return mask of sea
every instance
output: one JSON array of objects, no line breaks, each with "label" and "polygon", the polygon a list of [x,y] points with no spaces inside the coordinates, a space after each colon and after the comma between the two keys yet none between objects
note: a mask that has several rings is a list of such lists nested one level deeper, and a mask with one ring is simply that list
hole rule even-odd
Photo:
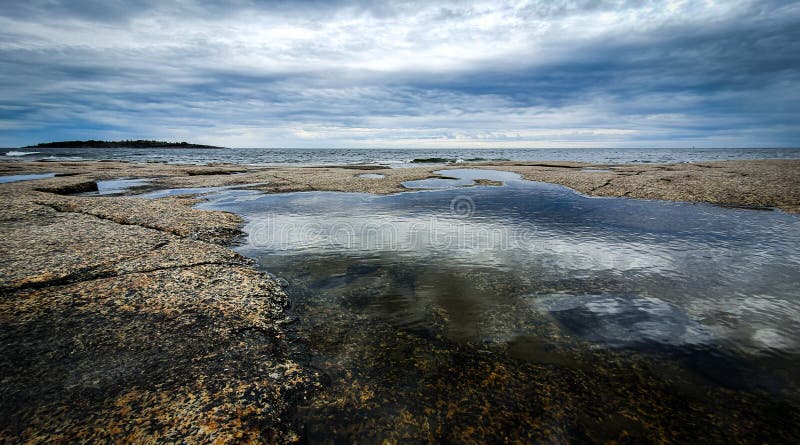
[{"label": "sea", "polygon": [[260,166],[314,165],[371,164],[395,167],[406,167],[424,164],[465,163],[491,161],[574,161],[604,164],[639,163],[670,163],[777,158],[800,158],[800,148],[591,148],[489,149],[408,149],[288,148],[235,148],[201,149],[149,148],[140,149],[114,148],[107,149],[85,148],[0,148],[0,161],[57,161],[118,160],[140,162],[157,162],[173,164],[194,164],[231,163]]}]

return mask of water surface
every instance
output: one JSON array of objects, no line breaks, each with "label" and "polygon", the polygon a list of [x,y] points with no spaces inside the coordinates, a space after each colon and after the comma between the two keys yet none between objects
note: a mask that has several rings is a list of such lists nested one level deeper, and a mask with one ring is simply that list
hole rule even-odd
[{"label": "water surface", "polygon": [[153,180],[149,178],[117,178],[119,179],[101,180],[96,181],[98,191],[94,192],[91,192],[86,195],[91,194],[110,196],[123,194],[132,189],[145,186]]},{"label": "water surface", "polygon": [[227,190],[212,194],[201,207],[233,211],[246,217],[249,237],[239,251],[258,260],[262,268],[288,280],[296,322],[291,332],[297,358],[320,371],[327,383],[321,393],[300,407],[297,416],[310,440],[376,441],[386,438],[426,441],[570,440],[596,442],[621,439],[648,441],[666,434],[672,441],[784,440],[798,435],[800,366],[800,219],[795,215],[672,202],[586,197],[559,186],[525,181],[510,172],[446,171],[458,180],[501,179],[506,185],[419,191],[386,196],[329,192],[311,192],[264,195],[254,191]]},{"label": "water surface", "polygon": [[55,176],[55,173],[45,173],[43,174],[30,174],[10,175],[6,175],[0,176],[0,184],[4,183],[8,183],[22,181],[41,179],[50,178]]},{"label": "water surface", "polygon": [[398,167],[427,165],[412,162],[416,159],[439,159],[443,162],[478,162],[496,160],[529,161],[578,161],[603,164],[612,163],[643,163],[692,162],[720,160],[777,158],[800,158],[800,148],[608,148],[538,149],[367,149],[323,148],[313,149],[281,148],[184,149],[174,148],[36,148],[32,149],[0,149],[0,160],[15,161],[67,161],[111,159],[138,162],[155,162],[201,164],[212,163],[232,163],[252,165],[315,165],[338,164],[385,164]]}]

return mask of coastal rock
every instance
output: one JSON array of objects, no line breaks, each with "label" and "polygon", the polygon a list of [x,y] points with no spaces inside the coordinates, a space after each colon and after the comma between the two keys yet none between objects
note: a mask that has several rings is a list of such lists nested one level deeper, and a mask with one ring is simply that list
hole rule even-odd
[{"label": "coastal rock", "polygon": [[[100,179],[153,177],[150,188],[245,186],[271,193],[314,190],[386,194],[405,191],[401,182],[427,178],[454,166],[389,169],[338,167],[310,168],[271,168],[228,165],[196,166],[113,162],[0,162],[1,174],[57,173],[56,177],[1,184],[0,291],[0,442],[151,442],[170,441],[191,443],[288,442],[300,440],[303,433],[292,421],[297,400],[305,399],[318,387],[319,377],[286,356],[284,327],[293,321],[284,313],[287,302],[283,281],[254,270],[251,261],[224,247],[239,235],[240,218],[235,215],[192,208],[201,198],[182,196],[151,200],[128,197],[84,197],[70,194],[91,189]],[[800,210],[800,160],[609,166],[575,163],[484,163],[472,167],[518,172],[528,179],[560,184],[590,195],[663,199]],[[559,400],[554,386],[534,388],[538,384],[474,356],[454,361],[452,376],[429,382],[451,394],[452,386],[481,398],[466,381],[486,381],[496,386],[507,404],[506,394],[538,394],[548,402],[540,418],[548,422],[528,425],[543,438],[559,441],[568,436],[563,427],[575,402]],[[329,392],[335,406],[374,404],[376,412],[385,412],[386,402],[354,380],[351,390]],[[500,410],[483,419],[494,426],[505,421],[526,425],[530,419],[506,418]],[[541,367],[531,372],[552,383],[564,378],[562,371]],[[423,431],[431,426],[400,412],[408,431]],[[487,430],[454,430],[453,440],[476,438]],[[645,400],[657,404],[670,389],[655,388]],[[385,175],[380,179],[358,178],[367,171]],[[563,387],[586,382],[577,373]],[[610,380],[602,384],[626,393],[627,389]],[[427,395],[379,394],[386,399]],[[597,411],[597,424],[606,423],[605,412]],[[473,415],[453,407],[453,416]],[[656,420],[644,417],[641,425],[652,425]],[[723,423],[740,424],[746,420],[737,418]],[[384,419],[397,426],[397,415]],[[326,400],[309,402],[323,407]],[[647,412],[662,412],[658,405]],[[355,393],[365,398],[349,399]]]},{"label": "coastal rock", "polygon": [[581,164],[582,168],[609,169],[609,173],[576,170],[572,165],[567,166],[555,165],[551,166],[527,165],[523,163],[492,165],[494,169],[511,171],[519,173],[529,180],[555,183],[569,187],[586,194],[596,196],[623,197],[711,203],[716,204],[760,208],[777,208],[794,213],[800,212],[800,160],[748,160],[744,161],[723,161],[693,164],[689,163],[675,164],[620,165],[616,166]]},{"label": "coastal rock", "polygon": [[[800,160],[783,159],[779,160],[746,160],[699,163],[606,165],[575,162],[537,162],[500,161],[471,163],[468,168],[476,168],[509,171],[521,174],[525,179],[559,184],[592,196],[622,197],[697,202],[760,208],[776,208],[795,213],[800,212]],[[231,164],[219,164],[211,166],[185,166],[154,163],[98,162],[0,162],[0,174],[55,172],[72,176],[37,181],[37,188],[62,194],[86,185],[87,181],[125,177],[140,177],[157,178],[149,184],[149,189],[214,187],[238,185],[270,193],[306,191],[335,191],[386,194],[408,191],[401,184],[406,181],[442,177],[432,172],[465,166],[460,164],[405,168],[385,168],[374,166],[288,167],[248,167]],[[376,179],[358,177],[365,173],[382,174],[384,178]],[[29,185],[17,186],[28,190]]]},{"label": "coastal rock", "polygon": [[[276,281],[253,269],[251,261],[222,246],[238,233],[239,217],[222,212],[204,212],[190,207],[196,200],[177,198],[158,200],[65,196],[39,190],[87,180],[81,176],[3,185],[0,194],[5,205],[0,213],[2,228],[0,270],[0,357],[0,442],[150,442],[163,441],[237,443],[246,440],[263,443],[292,442],[299,438],[289,418],[290,401],[315,387],[317,377],[285,356],[281,323],[288,298]],[[278,380],[267,376],[278,373]]]}]

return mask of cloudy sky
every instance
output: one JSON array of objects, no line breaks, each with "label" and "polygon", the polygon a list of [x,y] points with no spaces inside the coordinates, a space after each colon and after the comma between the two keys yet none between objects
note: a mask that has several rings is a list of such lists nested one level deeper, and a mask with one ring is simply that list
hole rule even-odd
[{"label": "cloudy sky", "polygon": [[16,146],[51,140],[140,138],[188,141],[238,147],[581,147],[800,146],[800,2],[772,0],[693,1],[599,0],[507,2],[395,2],[377,6],[367,1],[239,1],[185,0],[176,2],[107,0],[3,0],[0,6],[0,146]]}]

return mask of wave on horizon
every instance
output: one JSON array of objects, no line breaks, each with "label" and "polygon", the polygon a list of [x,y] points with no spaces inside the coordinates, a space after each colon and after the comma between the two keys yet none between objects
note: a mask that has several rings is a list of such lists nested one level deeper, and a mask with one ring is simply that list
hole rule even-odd
[{"label": "wave on horizon", "polygon": [[22,156],[32,155],[36,154],[40,154],[42,152],[34,151],[9,151],[5,153],[5,156],[17,157]]}]

